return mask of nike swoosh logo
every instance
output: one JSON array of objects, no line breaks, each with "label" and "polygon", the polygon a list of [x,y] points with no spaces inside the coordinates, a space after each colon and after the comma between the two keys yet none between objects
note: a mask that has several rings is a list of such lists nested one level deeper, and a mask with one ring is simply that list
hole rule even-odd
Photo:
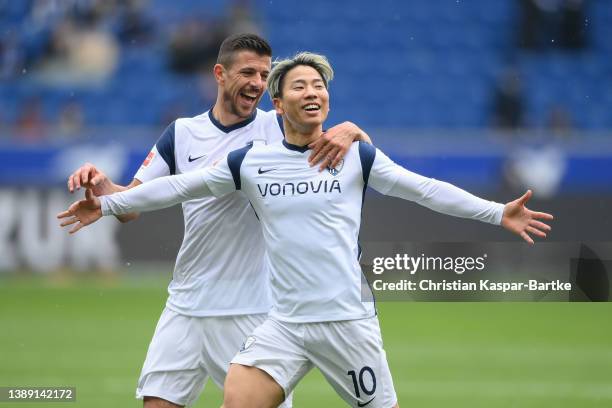
[{"label": "nike swoosh logo", "polygon": [[368,401],[364,403],[362,403],[358,402],[358,407],[364,407],[370,403],[376,398],[374,397]]},{"label": "nike swoosh logo", "polygon": [[187,161],[192,162],[201,158],[205,157],[207,155],[203,155],[193,158],[191,156],[190,154]]},{"label": "nike swoosh logo", "polygon": [[261,167],[258,170],[258,174],[262,174],[276,170],[277,170],[276,168],[268,169],[264,170],[263,171]]}]

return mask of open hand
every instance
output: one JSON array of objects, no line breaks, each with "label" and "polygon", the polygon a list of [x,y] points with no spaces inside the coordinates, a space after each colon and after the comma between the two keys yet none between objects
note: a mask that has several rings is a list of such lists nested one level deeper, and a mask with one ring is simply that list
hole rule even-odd
[{"label": "open hand", "polygon": [[505,205],[504,211],[501,223],[503,227],[520,236],[527,242],[533,246],[534,242],[530,235],[531,234],[542,238],[546,238],[547,232],[551,230],[550,226],[538,220],[544,220],[548,221],[553,220],[553,216],[547,213],[530,211],[525,205],[532,195],[532,191],[528,190],[523,196]]},{"label": "open hand", "polygon": [[84,200],[77,201],[72,204],[67,211],[65,211],[57,215],[58,219],[67,219],[61,222],[60,226],[63,227],[77,223],[68,233],[72,234],[78,231],[83,227],[93,223],[102,217],[101,204],[99,199],[95,197],[91,189],[87,189]]}]

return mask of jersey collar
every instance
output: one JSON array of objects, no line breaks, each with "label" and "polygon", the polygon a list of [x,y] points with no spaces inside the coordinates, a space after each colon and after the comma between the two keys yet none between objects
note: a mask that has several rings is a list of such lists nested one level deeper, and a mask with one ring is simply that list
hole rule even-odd
[{"label": "jersey collar", "polygon": [[255,120],[257,113],[257,109],[255,109],[251,115],[245,120],[229,126],[222,125],[219,121],[214,118],[213,112],[214,104],[210,109],[208,113],[209,118],[215,127],[216,127],[224,133],[228,133],[243,127],[249,124]]},{"label": "jersey collar", "polygon": [[308,145],[302,146],[291,144],[284,139],[283,138],[282,142],[285,147],[290,150],[297,151],[303,153],[309,150],[309,149]]}]

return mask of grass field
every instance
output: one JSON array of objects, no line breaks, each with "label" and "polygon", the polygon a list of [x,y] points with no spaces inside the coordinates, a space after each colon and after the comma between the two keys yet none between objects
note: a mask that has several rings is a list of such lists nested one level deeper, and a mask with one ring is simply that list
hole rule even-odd
[{"label": "grass field", "polygon": [[[546,407],[565,408],[612,407],[612,304],[526,303],[387,303],[378,305],[385,344],[400,402],[403,407]],[[156,322],[165,300],[166,278],[60,281],[29,279],[0,279],[0,386],[77,386],[77,403],[0,403],[0,407],[138,407],[142,404],[134,398],[135,384]],[[318,373],[311,373],[297,388],[294,403],[296,407],[326,407],[344,406]],[[196,407],[218,407],[221,402],[221,393],[210,382]]]}]

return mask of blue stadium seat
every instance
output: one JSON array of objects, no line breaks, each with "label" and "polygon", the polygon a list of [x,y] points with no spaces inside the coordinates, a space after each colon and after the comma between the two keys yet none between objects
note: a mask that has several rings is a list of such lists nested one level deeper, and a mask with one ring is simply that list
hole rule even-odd
[{"label": "blue stadium seat", "polygon": [[[568,54],[560,52],[528,53],[516,49],[516,20],[520,12],[518,2],[513,0],[452,0],[442,1],[420,0],[403,1],[385,0],[362,2],[313,0],[309,1],[256,0],[253,4],[257,9],[276,55],[283,58],[301,50],[310,50],[327,54],[336,70],[338,78],[333,82],[332,119],[342,120],[355,118],[372,127],[390,127],[489,126],[492,89],[506,66],[517,64],[523,79],[528,121],[538,125],[544,124],[553,104],[562,102],[575,116],[577,125],[597,129],[611,126],[612,117],[604,109],[612,105],[612,1],[590,1],[587,26],[593,46],[585,52]],[[119,66],[105,89],[77,90],[43,89],[45,115],[54,117],[69,100],[78,100],[83,104],[88,124],[109,124],[157,125],[164,112],[177,101],[194,114],[205,110],[195,77],[174,76],[168,69],[165,44],[122,48]],[[151,0],[146,11],[154,20],[162,38],[191,16],[220,18],[229,15],[231,4],[223,0],[182,0],[179,5],[163,0]],[[34,58],[42,53],[49,34],[46,30],[33,34],[22,24],[28,12],[28,2],[0,0],[0,30],[16,30],[29,56]],[[0,104],[4,110],[3,119],[15,120],[21,102],[40,92],[40,86],[27,79],[0,82]]]}]

